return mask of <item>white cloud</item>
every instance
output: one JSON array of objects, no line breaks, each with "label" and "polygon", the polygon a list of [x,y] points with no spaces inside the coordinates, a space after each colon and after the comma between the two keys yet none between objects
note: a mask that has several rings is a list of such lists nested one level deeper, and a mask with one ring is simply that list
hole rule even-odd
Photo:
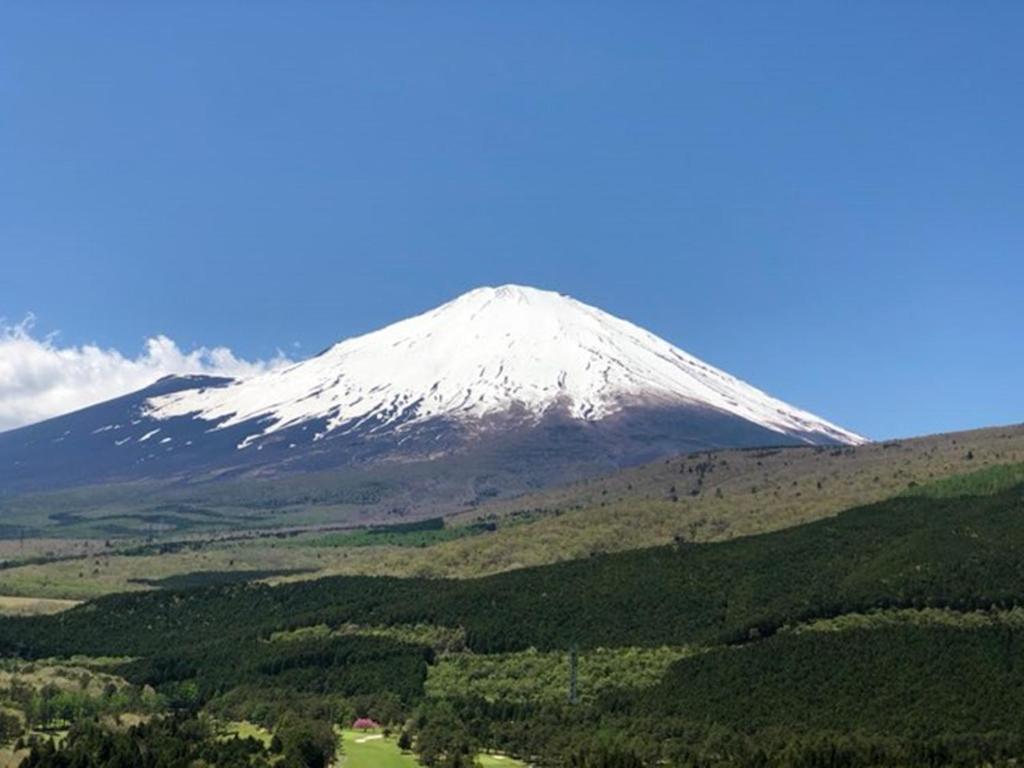
[{"label": "white cloud", "polygon": [[161,335],[147,339],[143,350],[136,357],[126,357],[114,349],[104,349],[95,345],[61,346],[54,334],[40,337],[33,333],[34,318],[30,316],[16,325],[0,324],[0,431],[39,421],[143,388],[164,375],[193,373],[233,376],[247,376],[290,362],[282,353],[267,361],[248,361],[237,357],[225,347],[200,348],[184,353],[171,338]]}]

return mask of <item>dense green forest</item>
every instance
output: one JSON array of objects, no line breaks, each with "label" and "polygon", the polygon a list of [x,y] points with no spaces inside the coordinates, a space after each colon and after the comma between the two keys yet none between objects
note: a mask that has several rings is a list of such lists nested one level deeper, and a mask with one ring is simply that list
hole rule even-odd
[{"label": "dense green forest", "polygon": [[101,768],[174,768],[196,762],[228,768],[263,768],[270,765],[267,755],[259,743],[250,739],[216,740],[207,725],[195,719],[159,718],[149,723],[139,725],[123,731],[102,727],[87,721],[73,726],[58,750],[51,740],[32,745],[31,752],[22,764],[23,768]]},{"label": "dense green forest", "polygon": [[124,729],[104,727],[93,721],[83,721],[73,726],[58,747],[51,741],[34,742],[28,755],[22,763],[22,768],[182,768],[186,766],[215,766],[219,768],[268,768],[273,765],[282,768],[325,768],[335,756],[336,741],[328,724],[315,721],[283,721],[273,744],[265,745],[255,738],[221,738],[206,719],[179,715],[158,718]]},{"label": "dense green forest", "polygon": [[[551,565],[467,581],[360,577],[340,577],[275,586],[236,583],[109,596],[54,616],[0,620],[0,652],[27,659],[81,655],[126,657],[112,668],[131,684],[154,689],[170,709],[279,727],[282,722],[336,723],[367,715],[398,730],[426,764],[456,765],[482,747],[502,749],[544,765],[607,766],[655,765],[824,766],[995,764],[1024,757],[1024,622],[1018,609],[1024,602],[1024,487],[985,476],[930,492],[912,493],[781,532],[713,544],[686,543]],[[571,647],[578,647],[582,669],[602,669],[575,705],[557,695],[560,662]],[[510,680],[518,674],[546,675],[542,696],[521,695]],[[430,669],[448,670],[427,686]]]},{"label": "dense green forest", "polygon": [[105,597],[56,616],[11,619],[0,622],[0,651],[24,655],[147,655],[229,638],[268,636],[272,631],[321,624],[393,625],[422,623],[465,628],[467,646],[478,652],[613,646],[674,646],[696,643],[734,643],[771,634],[788,624],[875,609],[942,607],[963,611],[1008,608],[1024,601],[1024,485],[987,496],[942,498],[902,497],[780,532],[715,544],[685,544],[597,557],[463,581],[366,577],[339,577],[275,586],[239,584],[195,590],[168,590]]}]

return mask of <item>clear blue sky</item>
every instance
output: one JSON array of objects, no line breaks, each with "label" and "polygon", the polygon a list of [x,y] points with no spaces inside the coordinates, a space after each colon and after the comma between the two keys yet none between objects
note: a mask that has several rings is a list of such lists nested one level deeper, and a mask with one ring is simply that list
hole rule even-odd
[{"label": "clear blue sky", "polygon": [[313,353],[331,342],[422,310],[477,285],[516,282],[557,289],[626,317],[771,393],[876,438],[1024,421],[1024,2],[655,2],[41,3],[25,0],[0,6],[0,315],[13,322],[31,311],[65,343],[97,342],[134,354],[148,335],[165,333],[185,346],[223,344],[248,357]]}]

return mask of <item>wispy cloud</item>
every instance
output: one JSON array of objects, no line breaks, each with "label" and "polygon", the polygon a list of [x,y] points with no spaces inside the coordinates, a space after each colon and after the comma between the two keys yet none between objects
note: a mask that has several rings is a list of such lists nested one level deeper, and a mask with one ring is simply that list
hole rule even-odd
[{"label": "wispy cloud", "polygon": [[247,376],[290,362],[281,352],[271,360],[243,360],[226,347],[200,348],[185,352],[170,338],[160,335],[147,339],[142,350],[134,357],[126,357],[116,349],[105,349],[95,345],[62,346],[56,334],[41,336],[34,333],[34,317],[30,316],[13,326],[0,321],[0,431],[35,422],[137,390],[168,374],[198,373],[231,376]]}]

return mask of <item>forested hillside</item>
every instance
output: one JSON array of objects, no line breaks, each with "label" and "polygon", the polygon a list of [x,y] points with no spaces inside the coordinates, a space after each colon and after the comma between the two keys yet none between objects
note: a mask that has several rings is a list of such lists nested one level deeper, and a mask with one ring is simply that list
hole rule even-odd
[{"label": "forested hillside", "polygon": [[0,642],[7,648],[46,656],[77,653],[139,655],[230,635],[256,636],[303,625],[352,623],[378,625],[426,623],[465,628],[469,647],[480,652],[615,645],[655,645],[742,641],[756,633],[762,637],[789,623],[881,608],[942,607],[963,611],[1012,606],[1024,598],[1024,485],[986,496],[935,498],[909,495],[843,513],[838,517],[770,534],[715,544],[682,544],[590,558],[472,580],[401,579],[382,577],[337,577],[276,586],[242,584],[196,590],[109,596],[56,616],[4,621],[0,626]]},{"label": "forested hillside", "polygon": [[[469,743],[503,749],[545,763],[604,764],[599,759],[712,763],[727,755],[734,764],[823,764],[818,749],[847,751],[843,764],[944,765],[963,753],[992,760],[1024,755],[1017,734],[1024,732],[1020,642],[1024,601],[1024,490],[1018,465],[983,471],[795,528],[718,543],[685,542],[464,580],[337,577],[272,586],[240,583],[106,597],[54,616],[0,620],[0,650],[23,658],[120,656],[115,671],[134,685],[151,686],[171,705],[270,725],[293,711],[321,720],[342,712],[370,714],[417,734],[430,732],[430,722],[446,722]],[[596,685],[574,707],[549,692],[558,682],[558,656],[579,648],[582,681]],[[548,676],[547,689],[524,697],[498,682],[504,670],[528,669]],[[477,675],[488,667],[493,681],[458,689],[459,675]],[[606,729],[630,737],[611,746],[594,741],[594,734]]]}]

